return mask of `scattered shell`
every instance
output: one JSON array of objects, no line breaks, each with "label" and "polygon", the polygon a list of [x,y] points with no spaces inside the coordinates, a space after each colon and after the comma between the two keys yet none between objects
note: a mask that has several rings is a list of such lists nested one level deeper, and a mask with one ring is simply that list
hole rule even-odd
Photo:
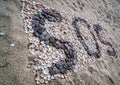
[{"label": "scattered shell", "polygon": [[16,45],[13,43],[11,43],[10,46],[13,47]]},{"label": "scattered shell", "polygon": [[0,32],[0,36],[4,36],[6,34],[4,32]]}]

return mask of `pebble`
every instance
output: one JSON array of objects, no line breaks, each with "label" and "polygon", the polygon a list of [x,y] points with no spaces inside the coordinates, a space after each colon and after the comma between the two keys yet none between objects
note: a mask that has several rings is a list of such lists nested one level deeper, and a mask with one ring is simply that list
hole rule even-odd
[{"label": "pebble", "polygon": [[13,43],[11,43],[10,46],[13,47],[16,45]]},{"label": "pebble", "polygon": [[4,36],[6,34],[4,32],[0,32],[0,36]]},{"label": "pebble", "polygon": [[50,36],[51,35],[47,33],[45,37],[45,40],[49,40]]}]

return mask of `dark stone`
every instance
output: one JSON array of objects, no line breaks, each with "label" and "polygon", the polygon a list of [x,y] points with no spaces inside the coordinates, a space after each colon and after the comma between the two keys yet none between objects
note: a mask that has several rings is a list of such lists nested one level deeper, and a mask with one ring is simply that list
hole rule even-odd
[{"label": "dark stone", "polygon": [[40,24],[44,26],[45,24],[45,20],[44,19],[40,19],[39,21],[39,25]]},{"label": "dark stone", "polygon": [[45,37],[48,33],[47,31],[43,31],[42,33]]},{"label": "dark stone", "polygon": [[73,65],[76,65],[77,63],[77,59],[73,59],[72,61]]},{"label": "dark stone", "polygon": [[74,51],[75,51],[75,47],[71,47],[71,50]]},{"label": "dark stone", "polygon": [[72,54],[70,56],[71,59],[76,59],[78,57],[76,55]]},{"label": "dark stone", "polygon": [[45,19],[45,17],[41,15],[41,13],[38,14],[40,15],[38,15],[40,19]]},{"label": "dark stone", "polygon": [[40,40],[45,40],[45,36],[46,35],[42,34],[39,36]]},{"label": "dark stone", "polygon": [[42,32],[43,32],[47,29],[43,28],[36,31],[40,34],[42,34]]},{"label": "dark stone", "polygon": [[48,32],[45,37],[45,40],[49,40],[50,38],[50,34]]},{"label": "dark stone", "polygon": [[99,53],[94,52],[93,54],[95,57],[96,58],[100,58],[100,57]]},{"label": "dark stone", "polygon": [[69,55],[69,51],[66,49],[64,49],[65,54],[68,55]]},{"label": "dark stone", "polygon": [[35,20],[39,21],[40,19],[37,15],[33,17],[33,20]]},{"label": "dark stone", "polygon": [[56,38],[52,36],[52,37],[49,38],[49,41],[52,43],[56,41]]},{"label": "dark stone", "polygon": [[107,54],[110,56],[116,56],[116,53],[114,49],[112,51],[108,50],[107,49]]},{"label": "dark stone", "polygon": [[62,48],[63,47],[62,43],[61,43],[58,41],[56,41],[56,44],[60,47]]},{"label": "dark stone", "polygon": [[45,44],[48,45],[49,45],[49,40],[44,41]]},{"label": "dark stone", "polygon": [[56,49],[60,49],[61,47],[56,44],[56,42],[55,42],[51,44],[53,45],[52,46],[56,48]]},{"label": "dark stone", "polygon": [[66,42],[64,45],[64,46],[66,50],[70,50],[70,48]]},{"label": "dark stone", "polygon": [[67,68],[66,70],[67,66],[67,65],[65,61],[62,61],[54,65],[56,66],[56,67],[60,72],[62,74],[66,73]]},{"label": "dark stone", "polygon": [[38,32],[35,31],[33,34],[35,35],[33,36],[39,37],[40,36]]},{"label": "dark stone", "polygon": [[62,18],[59,12],[55,10],[49,9],[44,9],[43,11],[42,9],[41,15],[45,17],[48,21],[53,22],[61,22],[62,20]]},{"label": "dark stone", "polygon": [[56,71],[55,71],[50,67],[48,67],[50,75],[55,75],[56,73]]},{"label": "dark stone", "polygon": [[93,27],[96,33],[97,33],[98,35],[100,30],[101,32],[102,28],[100,25],[96,24],[94,24]]}]

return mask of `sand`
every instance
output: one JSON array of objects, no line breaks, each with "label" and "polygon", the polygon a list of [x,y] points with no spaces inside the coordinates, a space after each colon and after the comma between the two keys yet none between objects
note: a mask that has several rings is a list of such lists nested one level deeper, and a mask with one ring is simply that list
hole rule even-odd
[{"label": "sand", "polygon": [[[48,85],[119,85],[120,83],[120,57],[119,59],[120,52],[119,54],[120,48],[120,10],[120,1],[118,0],[102,0],[104,1],[98,0],[85,0],[81,1],[77,0],[64,0],[66,1],[60,0],[36,0],[45,5],[47,5],[52,8],[61,9],[59,10],[67,11],[68,15],[71,12],[76,15],[88,20],[89,22],[94,23],[98,23],[100,24],[107,29],[109,34],[113,35],[112,41],[114,42],[114,46],[117,51],[117,58],[109,58],[105,60],[101,59],[98,60],[94,63],[88,66],[87,70],[85,71],[79,71],[72,76],[69,76],[65,79],[60,79],[58,78],[49,82]],[[0,85],[35,85],[33,74],[32,75],[31,69],[28,69],[27,66],[29,62],[28,61],[28,57],[33,55],[29,54],[28,47],[28,36],[24,31],[22,18],[20,14],[21,8],[21,1],[19,0],[1,0],[0,3],[0,31],[5,32],[5,35],[1,37],[0,35]],[[14,44],[14,46],[10,46],[10,44]]]}]

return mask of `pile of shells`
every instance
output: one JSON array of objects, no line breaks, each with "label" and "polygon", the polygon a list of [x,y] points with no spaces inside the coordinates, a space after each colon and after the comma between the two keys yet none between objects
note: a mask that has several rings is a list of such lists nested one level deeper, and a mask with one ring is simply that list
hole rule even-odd
[{"label": "pile of shells", "polygon": [[[33,63],[34,63],[32,67],[33,69],[33,73],[35,74],[35,78],[36,84],[45,83],[57,77],[64,78],[68,76],[66,75],[71,75],[79,70],[85,70],[87,65],[90,63],[95,61],[95,58],[100,58],[100,55],[103,55],[108,56],[104,53],[99,54],[101,53],[99,52],[103,52],[106,47],[101,44],[99,43],[101,42],[96,43],[99,39],[99,35],[98,34],[98,38],[93,38],[95,37],[93,33],[89,28],[90,27],[87,22],[83,19],[79,18],[75,18],[71,20],[72,16],[72,14],[67,17],[65,16],[66,14],[67,13],[61,10],[60,12],[55,9],[52,9],[37,2],[32,1],[22,0],[22,9],[21,14],[23,18],[25,31],[29,36],[29,41],[28,48],[30,53],[35,56],[33,59]],[[109,43],[102,40],[100,41],[111,46],[111,47],[113,46]],[[113,56],[115,55],[115,52],[111,53],[112,52],[108,51],[109,54]],[[98,25],[94,25],[94,28],[97,29]],[[105,47],[104,49],[99,50],[100,47]],[[81,28],[81,32],[79,31],[79,27]],[[90,51],[92,50],[96,51],[94,52]],[[77,24],[80,23],[79,25]],[[99,46],[97,45],[100,44]]]}]

